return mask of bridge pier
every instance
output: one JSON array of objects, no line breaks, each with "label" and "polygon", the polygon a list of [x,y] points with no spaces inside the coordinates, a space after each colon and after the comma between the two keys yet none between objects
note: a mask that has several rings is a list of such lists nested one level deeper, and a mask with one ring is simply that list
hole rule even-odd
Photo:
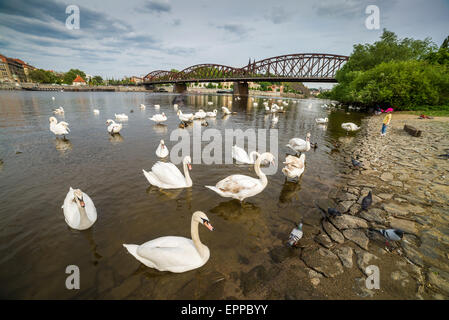
[{"label": "bridge pier", "polygon": [[248,84],[247,82],[234,82],[233,93],[235,95],[239,95],[248,96],[249,93]]},{"label": "bridge pier", "polygon": [[186,83],[175,83],[173,87],[173,92],[176,93],[185,93],[183,92],[187,91],[187,87]]}]

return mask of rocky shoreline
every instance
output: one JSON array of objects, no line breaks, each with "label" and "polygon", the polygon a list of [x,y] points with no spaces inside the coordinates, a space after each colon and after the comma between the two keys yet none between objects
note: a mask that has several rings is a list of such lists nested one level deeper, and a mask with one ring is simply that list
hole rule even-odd
[{"label": "rocky shoreline", "polygon": [[[322,223],[324,233],[319,235],[319,242],[326,247],[331,247],[334,243],[343,244],[349,240],[358,246],[355,250],[345,247],[329,251],[319,252],[322,257],[329,256],[337,262],[336,255],[345,267],[352,268],[352,251],[355,252],[357,264],[361,271],[370,263],[376,264],[379,259],[379,269],[389,269],[381,266],[386,254],[393,258],[398,268],[391,273],[391,281],[401,281],[403,288],[407,287],[408,282],[415,283],[417,299],[449,299],[449,161],[437,157],[449,148],[449,122],[447,118],[437,118],[433,120],[420,120],[416,116],[398,114],[394,116],[386,137],[379,137],[383,117],[369,117],[363,121],[362,128],[356,137],[343,137],[341,151],[342,159],[347,165],[340,176],[343,180],[341,186],[330,195],[343,215]],[[367,228],[399,228],[406,232],[402,241],[389,248],[385,247],[385,239],[376,239]],[[323,266],[333,265],[324,260],[315,267],[307,261],[308,252],[303,252],[302,256],[306,255],[305,263],[315,270],[329,276]],[[404,124],[412,125],[423,131],[422,137],[413,137],[403,130]],[[373,203],[367,211],[361,211],[361,202],[370,190],[373,195]],[[351,157],[363,163],[362,168],[358,169],[351,165]],[[338,274],[343,272],[341,266],[329,270]],[[366,294],[372,296],[374,290],[363,290],[364,282],[360,289]],[[312,283],[320,281],[312,279]]]}]

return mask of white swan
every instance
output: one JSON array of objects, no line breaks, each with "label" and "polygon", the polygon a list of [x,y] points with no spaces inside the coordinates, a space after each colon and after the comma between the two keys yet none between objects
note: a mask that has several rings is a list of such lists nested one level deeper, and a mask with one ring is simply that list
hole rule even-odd
[{"label": "white swan", "polygon": [[164,140],[160,140],[160,143],[156,151],[156,155],[161,158],[164,158],[168,156],[169,154],[168,148],[166,146],[164,142]]},{"label": "white swan", "polygon": [[203,245],[200,240],[198,232],[198,223],[202,224],[212,231],[214,230],[206,214],[200,211],[196,211],[192,216],[191,223],[191,239],[183,237],[171,236],[162,237],[146,242],[142,245],[122,244],[134,257],[146,266],[161,271],[169,271],[175,273],[181,273],[201,267],[207,262],[210,256],[210,252],[207,246]]},{"label": "white swan", "polygon": [[310,133],[307,133],[306,137],[306,141],[302,140],[304,139],[296,138],[292,138],[286,146],[298,153],[305,152],[309,151],[311,147],[310,142]]},{"label": "white swan", "polygon": [[128,116],[126,114],[122,113],[123,114],[115,114],[115,118],[118,120],[128,120]]},{"label": "white swan", "polygon": [[192,186],[192,181],[187,170],[191,170],[191,160],[190,156],[186,156],[183,161],[184,172],[185,176],[183,176],[179,169],[172,163],[158,162],[154,164],[150,172],[142,170],[149,183],[162,189],[168,189],[187,188]]},{"label": "white swan", "polygon": [[162,114],[158,114],[154,115],[150,118],[149,119],[155,122],[159,123],[163,122],[167,120],[167,118],[164,112]]},{"label": "white swan", "polygon": [[216,117],[217,115],[217,109],[214,109],[213,112],[206,112],[206,116],[209,117]]},{"label": "white swan", "polygon": [[62,106],[58,108],[53,110],[53,113],[56,114],[64,114],[64,110]]},{"label": "white swan", "polygon": [[315,120],[317,124],[323,124],[328,123],[328,119],[327,117],[325,118],[316,118]]},{"label": "white swan", "polygon": [[271,120],[272,122],[272,124],[276,124],[277,123],[279,119],[277,115],[276,117],[276,114],[273,114],[273,116]]},{"label": "white swan", "polygon": [[147,107],[143,104],[140,104],[140,108],[141,110],[145,110],[146,108]]},{"label": "white swan", "polygon": [[253,151],[248,155],[246,151],[242,148],[241,148],[236,145],[235,144],[232,148],[232,158],[238,161],[239,162],[247,164],[254,164],[256,159],[259,154],[257,151]]},{"label": "white swan", "polygon": [[100,114],[100,111],[97,109],[93,109],[93,113],[96,115]]},{"label": "white swan", "polygon": [[55,97],[53,95],[52,98],[53,102],[55,99]]},{"label": "white swan", "polygon": [[266,175],[260,170],[260,165],[263,160],[267,160],[272,163],[274,163],[274,156],[270,153],[267,152],[260,155],[257,159],[254,166],[255,171],[259,178],[258,179],[244,175],[231,175],[220,181],[214,186],[205,186],[214,191],[223,197],[231,197],[242,201],[246,198],[251,197],[258,194],[264,190],[268,183]]},{"label": "white swan", "polygon": [[223,113],[226,115],[230,115],[232,113],[227,107],[223,106],[222,109]]},{"label": "white swan", "polygon": [[156,104],[154,105],[155,109],[159,109],[160,107],[160,105],[158,104]]},{"label": "white swan", "polygon": [[213,105],[213,102],[209,101],[208,104],[209,105]]},{"label": "white swan", "polygon": [[66,222],[71,228],[79,230],[84,230],[90,228],[94,224],[97,219],[97,212],[93,202],[90,197],[79,189],[74,190],[71,186],[67,194],[62,207]]},{"label": "white swan", "polygon": [[56,118],[55,117],[51,117],[49,118],[50,126],[50,131],[54,133],[56,136],[61,135],[63,135],[65,140],[65,135],[69,133],[70,132],[69,125],[67,122],[62,121],[58,123]]},{"label": "white swan", "polygon": [[360,129],[360,127],[353,123],[342,123],[341,126],[343,129],[347,131],[347,133],[350,131],[356,131]]},{"label": "white swan", "polygon": [[194,119],[202,119],[206,118],[207,115],[205,111],[204,113],[204,110],[200,109],[199,111],[194,114]]},{"label": "white swan", "polygon": [[193,120],[194,116],[194,115],[190,113],[191,114],[185,114],[181,112],[183,111],[179,110],[178,110],[177,114],[180,120],[185,122],[189,122]]},{"label": "white swan", "polygon": [[115,134],[119,133],[123,126],[122,124],[119,124],[114,121],[115,120],[108,119],[106,122],[107,125],[108,123],[107,131],[111,134]]},{"label": "white swan", "polygon": [[257,107],[255,106],[258,106],[258,104],[259,103],[255,102],[254,101],[253,106]]},{"label": "white swan", "polygon": [[290,155],[286,157],[286,161],[283,163],[287,165],[282,169],[283,174],[287,177],[292,179],[297,178],[299,178],[303,173],[305,168],[304,164],[305,160],[305,154],[302,154],[299,158],[294,156]]}]

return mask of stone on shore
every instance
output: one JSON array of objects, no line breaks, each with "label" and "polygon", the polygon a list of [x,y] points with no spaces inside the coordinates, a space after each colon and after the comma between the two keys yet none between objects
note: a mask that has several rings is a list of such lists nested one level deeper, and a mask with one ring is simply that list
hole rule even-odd
[{"label": "stone on shore", "polygon": [[332,218],[332,223],[334,226],[340,230],[350,229],[363,228],[368,228],[368,225],[366,221],[360,218],[345,214],[343,214],[343,215]]},{"label": "stone on shore", "polygon": [[339,243],[344,243],[344,238],[340,231],[332,225],[329,221],[325,220],[322,222],[323,228],[331,239],[336,242]]},{"label": "stone on shore", "polygon": [[327,249],[319,247],[321,248],[307,248],[303,251],[302,255],[302,259],[307,266],[312,269],[321,273],[326,277],[331,278],[339,275],[344,272],[343,267],[338,257],[334,253]]},{"label": "stone on shore", "polygon": [[343,231],[343,236],[352,241],[358,245],[362,248],[366,250],[368,250],[368,246],[369,240],[368,238],[363,231],[356,229],[348,229]]},{"label": "stone on shore", "polygon": [[364,274],[368,276],[369,274],[366,273],[366,267],[370,265],[371,265],[373,260],[378,260],[380,259],[376,256],[368,252],[358,249],[355,250],[357,257],[357,264],[360,269]]},{"label": "stone on shore", "polygon": [[340,259],[344,267],[348,268],[352,268],[353,266],[353,249],[349,247],[342,247],[335,250],[335,251],[337,255]]},{"label": "stone on shore", "polygon": [[418,230],[415,222],[409,220],[394,218],[396,217],[389,217],[389,221],[391,228],[396,228],[415,235],[418,233]]}]

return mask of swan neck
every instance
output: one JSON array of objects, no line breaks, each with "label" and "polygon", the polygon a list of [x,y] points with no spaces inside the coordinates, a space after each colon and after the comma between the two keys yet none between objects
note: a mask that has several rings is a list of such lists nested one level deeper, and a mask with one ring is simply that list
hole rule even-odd
[{"label": "swan neck", "polygon": [[187,163],[183,163],[183,166],[185,178],[187,186],[192,186],[192,181],[189,174],[189,170],[187,166]]},{"label": "swan neck", "polygon": [[191,236],[193,243],[199,254],[202,259],[205,255],[205,247],[201,242],[199,237],[198,226],[198,222],[196,221],[192,218],[191,225]]},{"label": "swan neck", "polygon": [[249,156],[250,160],[253,162],[255,162],[257,158],[255,157],[260,156],[258,152],[256,151],[252,151]]},{"label": "swan neck", "polygon": [[263,156],[259,156],[256,161],[254,167],[255,171],[257,175],[260,179],[263,185],[266,186],[267,184],[267,179],[265,174],[261,171],[260,167]]}]

